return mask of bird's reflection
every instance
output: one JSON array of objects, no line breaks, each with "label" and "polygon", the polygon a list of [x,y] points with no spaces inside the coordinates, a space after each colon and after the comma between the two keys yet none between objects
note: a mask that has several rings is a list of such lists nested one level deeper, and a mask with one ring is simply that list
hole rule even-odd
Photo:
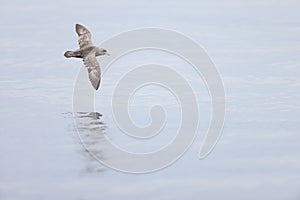
[{"label": "bird's reflection", "polygon": [[78,134],[86,152],[89,154],[88,158],[90,162],[85,171],[90,173],[91,172],[103,172],[105,168],[97,161],[105,159],[105,156],[103,151],[104,145],[104,138],[106,126],[105,125],[101,120],[102,114],[97,112],[77,112],[75,116],[76,126]]}]

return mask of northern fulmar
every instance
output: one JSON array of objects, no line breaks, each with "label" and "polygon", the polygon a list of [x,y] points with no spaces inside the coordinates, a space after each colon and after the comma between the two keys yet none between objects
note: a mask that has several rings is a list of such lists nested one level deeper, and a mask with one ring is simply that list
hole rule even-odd
[{"label": "northern fulmar", "polygon": [[89,78],[93,87],[94,87],[96,91],[99,87],[100,83],[101,75],[99,63],[97,61],[96,56],[106,55],[110,55],[109,54],[107,50],[93,45],[92,41],[91,40],[91,34],[89,30],[83,26],[79,24],[76,24],[75,28],[77,33],[79,37],[78,41],[80,49],[73,51],[66,51],[63,55],[67,58],[73,57],[78,58],[82,58],[84,63],[84,64],[88,70]]}]

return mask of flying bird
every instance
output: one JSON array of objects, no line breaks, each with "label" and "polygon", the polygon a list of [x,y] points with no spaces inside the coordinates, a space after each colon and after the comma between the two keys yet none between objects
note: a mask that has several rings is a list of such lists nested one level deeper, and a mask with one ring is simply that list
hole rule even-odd
[{"label": "flying bird", "polygon": [[109,54],[107,50],[93,45],[92,41],[91,40],[91,34],[89,30],[83,26],[79,24],[76,24],[75,29],[77,33],[79,38],[78,41],[79,45],[79,49],[78,49],[74,51],[66,51],[63,55],[67,58],[73,57],[78,58],[82,58],[85,65],[88,71],[90,81],[95,90],[99,89],[101,76],[100,66],[98,62],[97,61],[96,56],[106,55],[110,55]]}]

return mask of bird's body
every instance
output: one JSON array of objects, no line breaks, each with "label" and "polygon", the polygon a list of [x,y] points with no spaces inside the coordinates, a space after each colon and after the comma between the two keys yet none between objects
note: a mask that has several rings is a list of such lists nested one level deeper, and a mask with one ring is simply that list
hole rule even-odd
[{"label": "bird's body", "polygon": [[87,29],[83,26],[79,24],[76,24],[76,31],[79,37],[78,41],[80,49],[73,51],[66,51],[63,55],[67,58],[73,57],[78,58],[82,58],[86,67],[87,67],[89,75],[89,78],[91,82],[93,87],[97,90],[99,88],[101,77],[100,78],[101,73],[99,64],[97,61],[96,56],[107,55],[109,55],[107,51],[107,50],[104,49],[93,45],[91,41],[91,34],[88,29]]},{"label": "bird's body", "polygon": [[78,58],[82,58],[86,57],[89,53],[91,53],[96,50],[97,47],[95,46],[86,46],[86,47],[73,51],[69,51],[65,52],[64,56],[68,58],[73,57]]}]

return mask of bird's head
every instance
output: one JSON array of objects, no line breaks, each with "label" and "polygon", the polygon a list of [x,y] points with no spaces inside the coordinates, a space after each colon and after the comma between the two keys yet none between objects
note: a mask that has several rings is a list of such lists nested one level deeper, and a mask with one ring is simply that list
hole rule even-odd
[{"label": "bird's head", "polygon": [[96,56],[107,55],[109,56],[110,55],[106,49],[98,47],[96,52]]}]

